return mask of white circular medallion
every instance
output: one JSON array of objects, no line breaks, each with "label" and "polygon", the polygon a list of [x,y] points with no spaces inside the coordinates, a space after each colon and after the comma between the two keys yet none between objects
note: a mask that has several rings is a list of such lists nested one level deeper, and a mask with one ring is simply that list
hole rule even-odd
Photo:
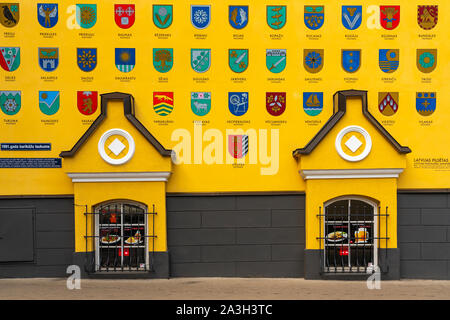
[{"label": "white circular medallion", "polygon": [[361,127],[354,125],[345,128],[340,131],[336,138],[335,143],[335,147],[339,155],[344,159],[348,161],[355,162],[360,161],[367,157],[371,150],[372,145],[372,141],[370,136],[368,132]]},{"label": "white circular medallion", "polygon": [[102,135],[98,143],[98,151],[103,160],[110,164],[115,165],[119,165],[123,164],[127,162],[133,157],[135,150],[135,145],[134,141],[132,137],[127,131],[120,129],[110,129]]}]

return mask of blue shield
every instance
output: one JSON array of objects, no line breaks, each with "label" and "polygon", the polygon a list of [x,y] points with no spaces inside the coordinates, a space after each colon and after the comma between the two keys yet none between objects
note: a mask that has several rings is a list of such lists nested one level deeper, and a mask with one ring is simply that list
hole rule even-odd
[{"label": "blue shield", "polygon": [[316,116],[322,112],[323,106],[323,92],[304,92],[303,95],[303,108],[306,114],[310,116]]},{"label": "blue shield", "polygon": [[436,92],[417,92],[416,95],[416,109],[419,114],[423,116],[428,116],[432,114],[436,109]]},{"label": "blue shield", "polygon": [[59,61],[59,52],[58,48],[38,48],[39,64],[41,68],[45,71],[49,72],[53,71],[58,67]]},{"label": "blue shield", "polygon": [[248,24],[249,14],[249,7],[247,6],[229,6],[229,22],[232,27],[236,29],[242,29]]},{"label": "blue shield", "polygon": [[248,110],[249,104],[249,93],[247,92],[229,92],[228,96],[229,108],[230,112],[234,115],[237,116],[241,116],[245,114]]},{"label": "blue shield", "polygon": [[55,26],[57,24],[58,20],[58,4],[42,3],[38,3],[37,6],[37,11],[38,21],[42,27],[47,28],[51,28]]},{"label": "blue shield", "polygon": [[361,25],[362,19],[362,6],[342,6],[342,23],[345,28],[349,30],[353,30],[357,29]]},{"label": "blue shield", "polygon": [[324,17],[325,19],[324,10],[324,6],[312,6],[308,5],[304,7],[304,22],[307,27],[312,30],[316,30],[320,28],[321,28],[324,23]]},{"label": "blue shield", "polygon": [[399,49],[379,49],[379,65],[381,70],[386,73],[391,73],[397,70],[399,65]]},{"label": "blue shield", "polygon": [[77,48],[77,63],[79,67],[82,71],[89,72],[96,68],[97,62],[97,49],[95,48]]},{"label": "blue shield", "polygon": [[361,50],[347,50],[343,49],[342,52],[342,65],[343,69],[347,72],[352,73],[356,72],[360,67],[361,63]]},{"label": "blue shield", "polygon": [[115,51],[115,64],[118,70],[125,73],[129,72],[134,69],[136,61],[135,56],[135,49],[133,48],[116,48]]},{"label": "blue shield", "polygon": [[204,29],[209,26],[211,17],[211,6],[209,5],[191,5],[191,21],[194,27],[198,29]]}]

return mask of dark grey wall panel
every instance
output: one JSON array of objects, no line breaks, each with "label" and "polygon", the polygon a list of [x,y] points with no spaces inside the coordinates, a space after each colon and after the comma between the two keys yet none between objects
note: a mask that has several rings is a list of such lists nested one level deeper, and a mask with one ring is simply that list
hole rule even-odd
[{"label": "dark grey wall panel", "polygon": [[34,227],[34,210],[31,208],[0,208],[0,262],[30,262],[34,261],[35,234]]},{"label": "dark grey wall panel", "polygon": [[305,241],[304,218],[304,195],[226,195],[196,196],[167,196],[168,239],[172,277],[206,277],[210,276],[231,277],[303,277],[304,245]]},{"label": "dark grey wall panel", "polygon": [[[30,231],[33,235],[33,260],[26,262],[5,261],[0,263],[0,278],[9,277],[62,277],[66,276],[66,267],[71,264],[74,250],[74,219],[73,198],[35,198],[31,199],[17,198],[15,199],[0,199],[0,211],[11,210],[5,208],[27,208],[28,211],[33,212],[33,230]],[[25,243],[19,243],[20,246],[25,246]],[[15,250],[10,247],[6,250]],[[10,222],[15,222],[11,218]]]},{"label": "dark grey wall panel", "polygon": [[406,278],[431,279],[450,279],[450,193],[400,193],[398,195],[398,244],[400,251],[401,277]]}]

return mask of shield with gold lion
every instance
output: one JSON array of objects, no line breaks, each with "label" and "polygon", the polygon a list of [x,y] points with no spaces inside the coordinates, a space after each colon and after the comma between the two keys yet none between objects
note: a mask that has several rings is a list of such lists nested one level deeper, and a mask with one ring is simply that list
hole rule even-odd
[{"label": "shield with gold lion", "polygon": [[418,5],[418,12],[417,20],[419,25],[422,29],[429,30],[435,27],[438,21],[438,7],[436,4],[435,6],[429,5]]}]

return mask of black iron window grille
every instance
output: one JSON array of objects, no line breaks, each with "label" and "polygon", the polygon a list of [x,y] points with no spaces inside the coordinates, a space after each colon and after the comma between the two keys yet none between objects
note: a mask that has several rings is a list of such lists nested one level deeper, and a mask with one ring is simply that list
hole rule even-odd
[{"label": "black iron window grille", "polygon": [[317,238],[320,243],[321,255],[321,265],[323,273],[371,273],[375,271],[386,272],[386,266],[381,266],[380,261],[380,246],[383,242],[386,247],[384,261],[387,261],[388,225],[388,207],[385,214],[380,213],[380,208],[373,204],[356,198],[349,198],[340,200],[325,205],[325,211],[323,215],[320,207],[318,216],[320,234]]},{"label": "black iron window grille", "polygon": [[[146,207],[139,204],[129,203],[115,202],[101,205],[94,208],[94,212],[90,213],[86,212],[86,252],[88,252],[88,247],[89,243],[95,248],[94,255],[87,262],[88,265],[86,269],[91,272],[102,272],[153,271],[153,259],[156,235],[155,234],[155,217],[156,215],[155,206],[152,207],[152,212],[148,212]],[[88,225],[92,226],[91,233],[88,232]],[[87,223],[89,219],[92,223]],[[148,228],[150,223],[151,229]]]}]

